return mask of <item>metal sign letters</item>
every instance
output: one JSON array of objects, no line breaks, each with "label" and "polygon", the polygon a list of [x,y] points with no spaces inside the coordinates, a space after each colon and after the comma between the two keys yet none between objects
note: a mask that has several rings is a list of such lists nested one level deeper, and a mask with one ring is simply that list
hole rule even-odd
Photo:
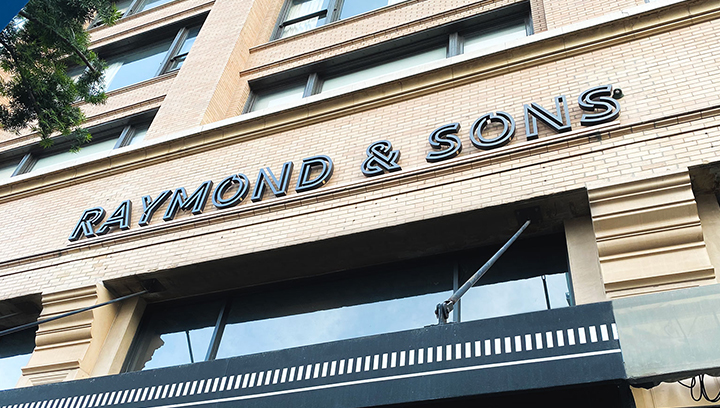
[{"label": "metal sign letters", "polygon": [[[172,221],[180,211],[188,211],[196,215],[203,212],[209,199],[215,208],[222,210],[239,205],[251,193],[251,183],[246,175],[238,173],[225,177],[214,187],[213,181],[204,181],[190,196],[184,187],[160,192],[156,197],[142,196],[142,214],[138,222],[141,227],[149,225],[155,214],[163,205],[167,204],[162,220]],[[101,206],[85,210],[76,224],[68,239],[72,241],[104,235],[114,230],[128,230],[131,224],[132,202],[126,199],[103,221],[107,212]],[[474,147],[481,150],[490,150],[507,145],[514,137],[516,126],[514,118],[509,113],[498,111],[480,116],[470,127],[469,138]],[[611,84],[587,89],[578,96],[578,105],[585,112],[580,119],[581,126],[592,126],[615,120],[620,115],[620,104],[614,97]],[[527,140],[538,139],[538,120],[558,134],[572,130],[567,100],[565,95],[554,97],[555,106],[554,113],[535,103],[524,104],[524,120]],[[365,176],[370,177],[402,170],[399,164],[400,152],[387,140],[381,140],[371,144],[366,150],[366,157],[359,168]],[[426,160],[431,163],[439,162],[457,157],[462,151],[462,140],[458,135],[460,123],[450,123],[432,131],[428,140],[432,150],[426,154]],[[319,155],[303,159],[295,187],[295,192],[302,193],[319,188],[328,183],[333,173],[333,161],[328,156]],[[260,202],[268,190],[275,197],[285,196],[288,192],[294,164],[290,161],[284,163],[278,175],[269,166],[259,170],[250,198],[252,202]],[[487,137],[487,126],[502,126],[502,130],[494,137]]]}]

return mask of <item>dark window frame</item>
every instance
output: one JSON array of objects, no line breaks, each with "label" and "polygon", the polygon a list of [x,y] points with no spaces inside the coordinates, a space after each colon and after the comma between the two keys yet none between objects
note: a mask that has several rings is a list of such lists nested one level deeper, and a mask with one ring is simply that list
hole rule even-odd
[{"label": "dark window frame", "polygon": [[[138,49],[137,45],[144,42],[146,46],[158,44],[172,38],[165,55],[156,70],[153,76],[147,79],[115,89],[106,92],[112,92],[147,81],[178,70],[182,67],[173,68],[172,65],[175,60],[181,56],[187,56],[191,50],[181,54],[179,52],[188,36],[189,32],[198,27],[202,29],[207,13],[187,19],[175,24],[154,30],[118,43],[114,43],[96,50],[103,60],[111,60],[121,56],[130,54]],[[110,86],[109,82],[106,86]]]},{"label": "dark window frame", "polygon": [[336,9],[338,0],[323,0],[323,8],[315,12],[307,14],[303,16],[287,20],[293,0],[285,0],[278,17],[270,40],[280,39],[283,31],[285,27],[294,24],[317,17],[327,20],[323,25],[324,25],[337,20],[339,13]]},{"label": "dark window frame", "polygon": [[[302,98],[322,93],[323,79],[347,74],[374,66],[390,57],[397,59],[417,54],[431,46],[445,43],[447,59],[464,53],[464,38],[469,34],[479,34],[508,27],[521,22],[525,25],[526,37],[534,34],[529,2],[523,2],[417,33],[318,62],[250,81],[251,92],[242,110],[243,114],[252,112],[258,95],[276,91],[304,81],[306,85]],[[289,7],[291,0],[287,0],[284,7]],[[288,10],[283,10],[281,17],[286,14]]]},{"label": "dark window frame", "polygon": [[[283,38],[287,38],[293,36],[282,37],[283,29],[287,26],[294,24],[313,18],[318,17],[326,21],[317,27],[323,26],[341,20],[341,14],[346,0],[323,0],[323,7],[321,10],[288,20],[287,17],[293,0],[285,0],[282,8],[277,20],[270,40],[273,41]],[[346,18],[350,18],[385,7],[388,7],[399,3],[383,6]],[[403,0],[401,2],[408,1]]]}]

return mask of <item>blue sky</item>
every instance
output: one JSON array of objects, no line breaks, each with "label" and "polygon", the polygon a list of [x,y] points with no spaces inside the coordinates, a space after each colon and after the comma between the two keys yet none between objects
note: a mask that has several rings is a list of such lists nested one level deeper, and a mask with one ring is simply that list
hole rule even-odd
[{"label": "blue sky", "polygon": [[3,0],[0,6],[0,24],[4,28],[20,10],[27,2],[29,0]]}]

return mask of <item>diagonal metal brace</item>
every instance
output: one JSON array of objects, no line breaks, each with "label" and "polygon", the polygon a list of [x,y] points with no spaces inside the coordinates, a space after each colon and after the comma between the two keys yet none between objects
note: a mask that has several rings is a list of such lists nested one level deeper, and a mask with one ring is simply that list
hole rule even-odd
[{"label": "diagonal metal brace", "polygon": [[521,234],[530,225],[530,220],[527,220],[519,230],[472,276],[447,300],[441,303],[437,304],[435,312],[438,319],[438,324],[446,324],[450,313],[454,308],[454,306],[467,291],[478,281]]}]

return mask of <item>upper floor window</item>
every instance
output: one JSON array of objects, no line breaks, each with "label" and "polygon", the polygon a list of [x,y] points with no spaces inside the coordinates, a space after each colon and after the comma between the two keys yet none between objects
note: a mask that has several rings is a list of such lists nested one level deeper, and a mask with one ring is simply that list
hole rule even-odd
[{"label": "upper floor window", "polygon": [[[532,34],[532,28],[527,7],[521,4],[510,8],[497,16],[491,13],[456,23],[455,25],[431,30],[402,38],[393,42],[379,45],[370,50],[366,49],[350,53],[295,70],[296,74],[285,72],[272,76],[256,80],[251,83],[252,93],[245,108],[245,112],[255,111],[300,100],[302,98],[354,84],[460,54],[481,51],[490,47]],[[301,22],[297,22],[284,27],[290,29],[296,24],[306,24]],[[312,3],[298,1],[297,5]],[[345,5],[355,4],[346,0]]]},{"label": "upper floor window", "polygon": [[281,14],[272,39],[283,38],[304,32],[336,20],[348,18],[366,12],[386,6],[401,2],[406,0],[287,0]]},{"label": "upper floor window", "polygon": [[[450,297],[454,289],[465,281],[496,251],[496,246],[477,249],[371,267],[296,281],[260,286],[237,293],[192,301],[168,302],[149,306],[126,364],[126,370],[142,370],[244,355],[417,328],[436,323],[435,306]],[[565,238],[560,234],[517,241],[481,280],[456,305],[451,318],[457,322],[566,307],[573,303],[568,274]]]},{"label": "upper floor window", "polygon": [[6,161],[0,162],[0,181],[16,175],[30,173],[93,155],[99,153],[130,145],[136,144],[142,141],[149,127],[151,119],[144,116],[132,121],[130,124],[120,124],[105,126],[106,129],[98,130],[92,130],[93,139],[91,143],[82,146],[78,152],[69,152],[69,144],[60,141],[52,149],[44,150],[38,147],[33,148],[22,156],[9,157]]},{"label": "upper floor window", "polygon": [[107,91],[111,91],[153,78],[157,76],[180,68],[187,56],[200,30],[200,24],[181,28],[173,32],[174,35],[144,46],[132,49],[107,58],[108,67],[104,76]]},{"label": "upper floor window", "polygon": [[[176,0],[117,0],[113,3],[120,13],[122,18],[148,10],[152,9],[173,1],[178,1]],[[90,24],[90,28],[96,27],[102,25],[102,23],[98,18]]]}]

